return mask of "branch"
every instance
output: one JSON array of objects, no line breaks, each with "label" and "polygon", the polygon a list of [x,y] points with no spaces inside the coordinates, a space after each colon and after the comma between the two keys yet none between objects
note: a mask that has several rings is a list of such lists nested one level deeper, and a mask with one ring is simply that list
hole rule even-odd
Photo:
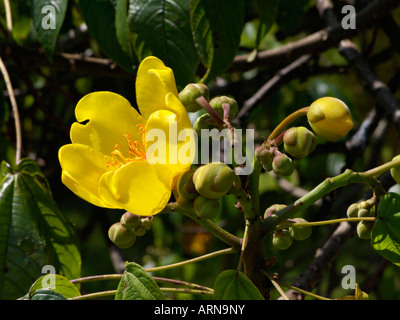
[{"label": "branch", "polygon": [[400,2],[396,0],[375,0],[358,13],[356,17],[357,21],[357,29],[343,29],[340,23],[323,29],[297,41],[292,42],[270,50],[260,51],[252,62],[247,61],[249,54],[237,56],[228,72],[245,71],[259,67],[263,67],[271,69],[277,69],[290,63],[304,54],[308,54],[321,52],[331,47],[335,46],[343,39],[353,37],[362,30],[368,28],[388,15],[391,10],[400,6]]}]

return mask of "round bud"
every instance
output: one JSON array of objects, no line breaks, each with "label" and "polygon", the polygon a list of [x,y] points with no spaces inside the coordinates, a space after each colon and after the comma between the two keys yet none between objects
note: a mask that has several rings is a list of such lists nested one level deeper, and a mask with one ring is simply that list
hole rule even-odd
[{"label": "round bud", "polygon": [[200,131],[203,129],[212,130],[210,129],[216,128],[216,126],[215,122],[212,118],[208,113],[207,113],[198,117],[193,124],[193,128],[198,136],[201,136],[202,132]]},{"label": "round bud", "polygon": [[286,154],[281,153],[277,155],[275,155],[275,156],[272,163],[272,168],[275,174],[279,176],[288,176],[292,174],[294,170],[294,165],[293,167],[292,159],[287,156]]},{"label": "round bud", "polygon": [[360,221],[357,225],[357,233],[359,238],[362,239],[366,239],[364,240],[370,239],[371,235],[372,227],[373,225],[374,224],[369,221]]},{"label": "round bud", "polygon": [[[391,175],[398,185],[399,183],[400,185],[400,164],[399,166],[393,167],[390,171]],[[396,155],[392,160],[400,160],[400,155]]]},{"label": "round bud", "polygon": [[295,158],[304,158],[316,149],[317,141],[315,135],[305,127],[292,127],[285,132],[283,139],[285,151]]},{"label": "round bud", "polygon": [[225,164],[221,162],[215,162],[213,163],[207,164],[200,167],[196,170],[193,176],[193,180],[197,191],[199,193],[205,197],[211,199],[218,199],[228,193],[232,186],[234,179],[234,172]]},{"label": "round bud", "polygon": [[316,135],[327,141],[335,141],[345,136],[353,127],[353,123],[350,111],[347,105],[342,101],[336,98],[330,97],[323,97],[313,102],[308,109],[307,116],[309,123]]},{"label": "round bud", "polygon": [[180,208],[184,210],[189,210],[189,211],[193,210],[194,203],[194,199],[189,199],[185,197],[181,196],[179,196],[177,200],[177,203]]},{"label": "round bud", "polygon": [[288,206],[284,204],[274,204],[266,209],[264,213],[264,217],[265,219],[272,215]]},{"label": "round bud", "polygon": [[348,207],[348,208],[346,213],[349,219],[350,218],[354,218],[358,217],[358,203],[354,203],[352,204]]},{"label": "round bud", "polygon": [[150,230],[152,223],[153,222],[152,217],[145,216],[147,217],[142,217],[140,220],[140,226],[144,227],[146,230]]},{"label": "round bud", "polygon": [[191,83],[186,86],[179,94],[179,99],[185,107],[188,112],[195,112],[201,110],[202,108],[201,104],[200,104],[195,100],[198,98],[202,96],[208,101],[209,99],[209,89],[206,85],[199,83]]},{"label": "round bud", "polygon": [[229,119],[233,119],[236,115],[238,111],[238,105],[236,101],[232,98],[225,96],[219,96],[221,97],[216,97],[212,99],[209,103],[214,110],[223,118],[224,117],[224,113],[223,104],[228,104],[229,106]]},{"label": "round bud", "polygon": [[143,236],[146,232],[147,231],[146,227],[140,225],[138,226],[134,229],[134,231],[135,235],[141,237],[139,236]]},{"label": "round bud", "polygon": [[221,207],[220,199],[210,199],[200,195],[199,194],[194,201],[194,209],[196,214],[200,217],[204,219],[213,219],[217,217],[220,211]]},{"label": "round bud", "polygon": [[293,242],[293,238],[291,236],[289,231],[285,229],[283,230],[279,230],[274,233],[273,236],[272,242],[274,247],[280,250],[285,250],[289,248]]},{"label": "round bud", "polygon": [[121,225],[125,227],[125,228],[132,229],[139,225],[140,221],[140,216],[134,214],[130,212],[125,212],[121,217],[120,221]]},{"label": "round bud", "polygon": [[256,148],[255,153],[255,157],[263,166],[266,171],[271,171],[272,169],[272,162],[275,155],[273,151],[273,150],[265,148],[264,146],[260,146]]},{"label": "round bud", "polygon": [[132,230],[125,227],[119,222],[117,222],[110,227],[108,233],[109,238],[114,244],[123,249],[132,246],[136,240],[136,236],[134,232]]},{"label": "round bud", "polygon": [[358,212],[358,217],[368,217],[370,215],[370,211],[366,209],[359,209]]},{"label": "round bud", "polygon": [[195,171],[196,170],[189,170],[180,175],[177,180],[176,185],[176,189],[180,195],[188,199],[194,199],[198,194],[195,187],[193,180],[193,175]]},{"label": "round bud", "polygon": [[[289,228],[289,231],[294,240],[300,241],[306,239],[311,236],[312,232],[312,228],[309,226],[302,226],[296,227],[294,226]],[[290,219],[292,220],[296,223],[307,223],[307,221],[305,219],[301,218],[293,218],[295,219]]]}]

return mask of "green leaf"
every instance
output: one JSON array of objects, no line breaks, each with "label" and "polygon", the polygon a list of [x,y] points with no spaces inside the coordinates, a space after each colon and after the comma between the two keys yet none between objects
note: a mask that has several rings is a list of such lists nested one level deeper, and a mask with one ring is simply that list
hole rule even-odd
[{"label": "green leaf", "polygon": [[131,56],[124,51],[120,44],[116,29],[116,0],[79,0],[79,6],[85,21],[91,34],[98,44],[102,52],[108,57],[129,72],[133,72],[133,68],[137,62],[135,57]]},{"label": "green leaf", "polygon": [[205,81],[207,81],[215,76],[220,74],[229,68],[238,50],[244,21],[244,0],[221,1],[207,0],[190,0],[190,7],[191,26],[193,33],[194,42],[202,63],[209,69]]},{"label": "green leaf", "polygon": [[128,21],[128,0],[117,0],[115,9],[116,13],[115,21],[116,33],[119,43],[126,54],[127,53],[131,57],[133,57],[132,44],[130,39]]},{"label": "green leaf", "polygon": [[35,282],[31,287],[29,291],[29,296],[32,300],[33,295],[39,290],[45,289],[47,290],[51,290],[60,294],[64,297],[68,299],[69,298],[80,296],[80,292],[77,286],[70,282],[66,277],[56,274],[48,274],[39,278]]},{"label": "green leaf", "polygon": [[214,288],[214,300],[264,300],[264,299],[257,287],[245,276],[242,272],[234,270],[225,270],[217,277]]},{"label": "green leaf", "polygon": [[374,249],[382,256],[396,265],[400,267],[400,195],[396,193],[387,193],[380,199],[380,203],[378,209],[377,219],[372,230],[371,237],[371,243]]},{"label": "green leaf", "polygon": [[38,39],[41,44],[48,59],[51,61],[57,38],[63,23],[68,4],[68,0],[33,0],[33,7],[32,11],[33,17],[33,22],[34,28],[37,34]]},{"label": "green leaf", "polygon": [[68,300],[63,295],[57,292],[51,290],[41,289],[39,290],[37,290],[33,295],[30,300]]},{"label": "green leaf", "polygon": [[163,294],[158,286],[149,274],[139,265],[130,261],[129,263],[126,263],[126,269],[117,289],[117,292],[115,296],[115,300],[164,300],[165,298]]},{"label": "green leaf", "polygon": [[75,235],[71,226],[58,209],[52,197],[48,183],[37,164],[32,159],[22,159],[16,168],[13,168],[3,161],[0,177],[0,299],[12,299],[20,297],[28,291],[32,284],[42,273],[42,268],[46,265],[52,265],[58,273],[71,279],[80,277],[81,259]]},{"label": "green leaf", "polygon": [[271,28],[276,19],[278,13],[279,1],[281,0],[255,0],[258,8],[259,16],[260,21],[257,34],[256,44],[255,48],[258,49],[260,44],[265,36]]},{"label": "green leaf", "polygon": [[136,52],[140,60],[150,53],[158,57],[168,66],[173,69],[178,86],[182,87],[193,80],[199,60],[193,41],[192,34],[190,27],[189,4],[189,0],[130,0],[128,15],[130,32],[132,33],[133,44]]}]

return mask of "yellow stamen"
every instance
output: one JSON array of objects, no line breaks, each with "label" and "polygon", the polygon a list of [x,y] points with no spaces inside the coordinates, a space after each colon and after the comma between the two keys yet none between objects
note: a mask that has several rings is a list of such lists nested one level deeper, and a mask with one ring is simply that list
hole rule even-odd
[{"label": "yellow stamen", "polygon": [[145,141],[145,130],[143,124],[138,124],[137,127],[141,130],[137,133],[142,136],[142,142],[135,140],[133,141],[129,134],[124,134],[124,137],[127,139],[129,151],[128,151],[131,157],[125,157],[122,153],[120,149],[119,145],[116,144],[113,151],[111,153],[112,160],[107,162],[107,169],[111,166],[115,169],[119,169],[122,165],[132,161],[139,161],[146,160],[146,153],[144,149]]}]

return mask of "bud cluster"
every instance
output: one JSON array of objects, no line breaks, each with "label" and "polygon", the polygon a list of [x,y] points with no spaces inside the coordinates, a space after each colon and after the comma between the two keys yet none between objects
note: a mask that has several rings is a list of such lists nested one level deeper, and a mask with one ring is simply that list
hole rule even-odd
[{"label": "bud cluster", "polygon": [[[296,223],[307,223],[307,220],[300,218],[295,218],[285,221],[294,224],[289,227],[276,230],[273,235],[272,242],[274,247],[280,250],[285,250],[289,248],[292,244],[293,240],[300,241],[304,240],[310,237],[312,233],[312,228],[309,226],[295,226]],[[266,209],[264,213],[264,219],[270,218],[274,218],[277,212],[287,207],[286,205],[282,204],[274,204]]]},{"label": "bud cluster", "polygon": [[135,242],[137,237],[143,236],[151,227],[152,223],[152,217],[135,215],[130,212],[125,212],[121,217],[120,221],[113,224],[109,229],[108,234],[109,238],[114,244],[123,249],[131,247]]},{"label": "bud cluster", "polygon": [[232,187],[235,176],[234,172],[226,164],[219,162],[215,162],[201,166],[195,170],[191,170],[184,173],[178,178],[176,184],[177,198],[177,203],[179,207],[185,210],[194,210],[199,217],[206,219],[213,219],[219,214],[221,205],[220,199],[228,193]]},{"label": "bud cluster", "polygon": [[[371,198],[370,200],[359,202],[361,203],[354,203],[349,206],[347,210],[347,215],[349,218],[362,217],[373,217],[375,214],[375,209],[374,202]],[[360,239],[370,239],[372,230],[374,223],[373,221],[360,221],[357,225],[357,234]]]}]

